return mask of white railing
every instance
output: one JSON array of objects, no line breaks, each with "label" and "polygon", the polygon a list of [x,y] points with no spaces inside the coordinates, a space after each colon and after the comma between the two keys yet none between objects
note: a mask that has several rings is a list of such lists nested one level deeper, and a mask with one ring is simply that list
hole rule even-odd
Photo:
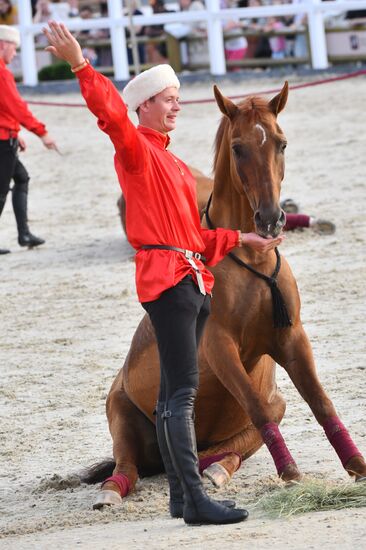
[{"label": "white railing", "polygon": [[[236,18],[246,19],[275,16],[306,14],[308,19],[311,53],[311,61],[313,69],[326,69],[328,65],[328,60],[325,35],[324,18],[326,14],[342,13],[348,11],[366,9],[366,0],[342,0],[322,2],[321,0],[306,0],[300,4],[288,4],[263,6],[256,8],[239,8],[220,10],[219,0],[205,0],[207,10],[188,12],[181,12],[134,16],[133,21],[136,26],[162,24],[174,22],[193,22],[202,21],[207,23],[207,29],[210,65],[210,71],[212,75],[222,75],[226,73],[223,31],[221,21]],[[125,34],[124,29],[129,26],[129,20],[127,16],[123,16],[122,0],[108,0],[109,17],[83,21],[70,19],[67,23],[69,30],[98,29],[110,29],[114,75],[116,80],[128,80],[129,74]],[[45,24],[32,24],[31,5],[30,0],[18,0],[19,18],[19,28],[21,35],[21,60],[24,85],[35,86],[38,82],[35,49],[35,35],[40,33]]]}]

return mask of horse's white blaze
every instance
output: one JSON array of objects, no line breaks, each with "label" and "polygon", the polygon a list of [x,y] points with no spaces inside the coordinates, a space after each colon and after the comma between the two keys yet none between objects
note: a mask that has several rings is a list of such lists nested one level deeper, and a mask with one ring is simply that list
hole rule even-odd
[{"label": "horse's white blaze", "polygon": [[267,139],[265,130],[262,125],[256,123],[255,128],[257,128],[261,131],[262,135],[262,140],[260,146],[263,146]]}]

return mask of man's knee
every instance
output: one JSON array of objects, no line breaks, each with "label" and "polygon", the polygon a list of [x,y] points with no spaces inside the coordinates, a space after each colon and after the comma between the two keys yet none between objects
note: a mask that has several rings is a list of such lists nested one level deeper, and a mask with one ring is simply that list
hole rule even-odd
[{"label": "man's knee", "polygon": [[14,183],[13,188],[13,192],[17,193],[18,192],[28,193],[29,183],[29,178],[28,174],[24,174],[22,178],[18,178]]}]

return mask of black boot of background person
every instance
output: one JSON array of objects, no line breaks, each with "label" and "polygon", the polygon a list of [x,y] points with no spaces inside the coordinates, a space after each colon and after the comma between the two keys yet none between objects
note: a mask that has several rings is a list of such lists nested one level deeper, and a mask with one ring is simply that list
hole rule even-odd
[{"label": "black boot of background person", "polygon": [[[159,448],[163,461],[168,480],[170,493],[169,508],[171,517],[176,518],[183,518],[183,513],[184,499],[183,488],[174,468],[170,455],[165,435],[163,414],[165,409],[165,403],[158,400],[156,410],[156,429]],[[222,501],[217,501],[221,504],[230,508],[235,508],[235,501],[231,500],[224,500]]]},{"label": "black boot of background person", "polygon": [[196,396],[196,389],[187,387],[176,391],[166,405],[166,409],[163,414],[165,435],[169,451],[175,470],[179,477],[184,491],[183,519],[188,524],[228,524],[240,522],[248,518],[247,510],[229,508],[209,498],[205,492],[199,472],[193,414],[194,401]]},{"label": "black boot of background person", "polygon": [[[0,218],[3,211],[5,205],[6,199],[6,195],[0,195]],[[0,255],[2,255],[10,253],[10,250],[6,249],[1,249],[0,247]]]},{"label": "black boot of background person", "polygon": [[28,193],[22,189],[18,185],[14,185],[12,192],[12,200],[14,213],[16,220],[18,232],[18,242],[20,246],[35,247],[44,244],[45,240],[35,236],[29,231],[27,213]]}]

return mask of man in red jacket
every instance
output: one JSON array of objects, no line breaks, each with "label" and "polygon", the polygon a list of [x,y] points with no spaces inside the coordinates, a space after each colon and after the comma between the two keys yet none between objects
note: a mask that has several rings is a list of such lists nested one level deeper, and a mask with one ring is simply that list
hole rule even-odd
[{"label": "man in red jacket", "polygon": [[[201,228],[197,206],[195,181],[187,166],[169,150],[169,132],[175,129],[179,109],[179,81],[170,65],[158,65],[134,78],[124,89],[124,102],[116,89],[109,80],[94,70],[83,57],[79,44],[63,24],[50,22],[50,30],[43,29],[51,45],[47,50],[67,61],[78,78],[82,93],[89,108],[98,119],[98,127],[109,135],[115,149],[115,167],[126,202],[126,228],[128,240],[136,250],[136,283],[139,300],[149,315],[156,334],[160,360],[161,380],[156,413],[156,427],[159,446],[168,478],[170,490],[170,512],[173,517],[183,517],[187,524],[223,524],[243,521],[248,515],[246,510],[235,509],[232,501],[217,502],[206,495],[199,475],[193,412],[198,383],[197,348],[210,308],[213,274],[204,266],[217,264],[233,247],[245,245],[264,253],[279,245],[283,238],[264,239],[253,233],[246,234],[230,229],[209,230]],[[105,482],[104,488],[118,492],[124,496],[128,490],[128,478],[119,472]],[[140,125],[136,128],[129,119],[126,104],[129,109],[137,111]]]},{"label": "man in red jacket", "polygon": [[[19,135],[20,125],[39,136],[45,146],[49,149],[56,149],[55,141],[48,135],[45,125],[36,119],[29,110],[26,103],[20,96],[17,90],[13,75],[6,67],[12,60],[20,43],[19,32],[13,27],[0,24],[0,156],[0,217],[4,207],[12,178],[14,182],[12,193],[13,208],[17,224],[19,245],[31,247],[42,245],[45,241],[33,235],[29,230],[27,218],[28,188],[29,177],[27,171],[18,156],[18,149],[25,152],[26,146],[24,141]],[[11,251],[4,249],[0,249],[0,254],[5,254]]]}]

